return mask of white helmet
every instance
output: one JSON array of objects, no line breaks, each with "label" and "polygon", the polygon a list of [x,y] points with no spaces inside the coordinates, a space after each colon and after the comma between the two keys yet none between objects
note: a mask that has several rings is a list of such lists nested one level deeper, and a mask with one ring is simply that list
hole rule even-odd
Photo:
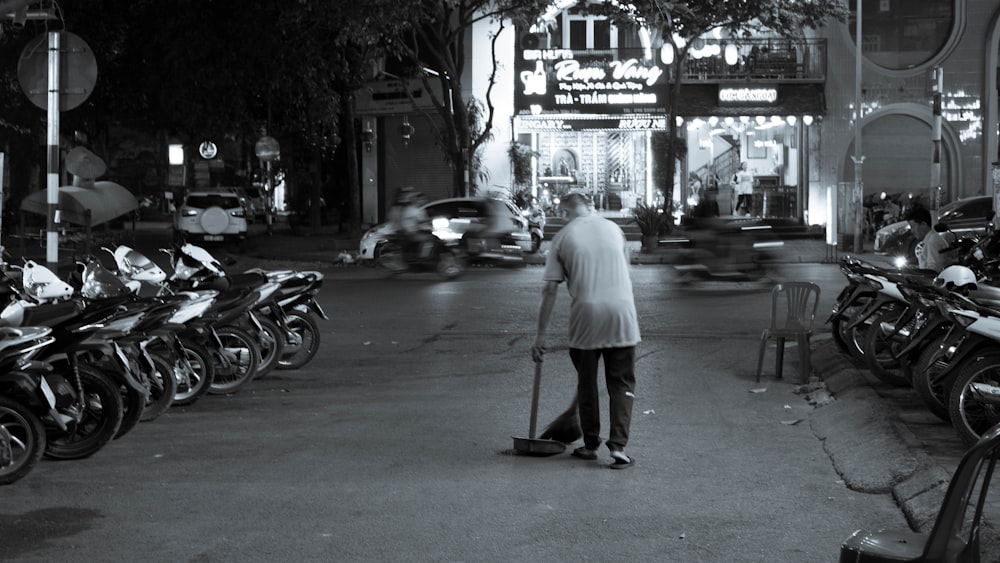
[{"label": "white helmet", "polygon": [[972,270],[967,267],[959,265],[952,265],[941,271],[938,276],[934,278],[933,282],[936,287],[952,290],[959,289],[977,289],[977,283],[976,277]]}]

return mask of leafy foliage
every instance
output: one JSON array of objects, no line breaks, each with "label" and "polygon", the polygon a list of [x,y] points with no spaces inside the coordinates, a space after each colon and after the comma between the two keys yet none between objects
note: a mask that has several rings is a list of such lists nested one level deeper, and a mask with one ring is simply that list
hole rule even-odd
[{"label": "leafy foliage", "polygon": [[641,203],[633,209],[633,217],[643,236],[655,236],[669,232],[672,223],[671,216],[655,206]]}]

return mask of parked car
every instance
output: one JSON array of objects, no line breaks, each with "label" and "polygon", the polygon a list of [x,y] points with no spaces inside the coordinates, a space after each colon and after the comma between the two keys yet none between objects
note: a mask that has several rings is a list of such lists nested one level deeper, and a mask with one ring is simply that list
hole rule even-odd
[{"label": "parked car", "polygon": [[246,218],[249,223],[253,223],[255,216],[256,216],[255,205],[245,188],[239,187],[221,187],[219,188],[213,188],[222,191],[230,191],[238,195],[245,209]]},{"label": "parked car", "polygon": [[230,189],[206,189],[192,191],[186,196],[175,217],[175,236],[186,241],[217,242],[243,242],[247,235],[248,227],[246,215],[247,210],[239,195]]},{"label": "parked car", "polygon": [[[518,258],[532,250],[532,241],[527,221],[513,204],[503,200],[488,198],[451,198],[428,203],[422,206],[431,221],[434,235],[446,241],[460,239],[493,214],[498,214],[494,219],[505,225],[509,225],[509,231],[505,232],[500,241],[504,254]],[[359,250],[361,260],[377,260],[381,246],[393,232],[389,224],[383,223],[367,231],[361,238]],[[476,261],[478,255],[483,254],[483,260],[497,258],[496,253],[484,253],[482,248],[474,246],[468,249],[471,261]]]},{"label": "parked car", "polygon": [[[975,196],[968,198],[960,199],[945,205],[940,208],[938,216],[938,223],[944,223],[954,232],[960,236],[964,233],[970,232],[981,233],[986,231],[986,219],[992,211],[992,198],[988,196]],[[909,224],[905,220],[890,224],[877,231],[875,237],[874,248],[875,254],[914,258],[914,253],[917,241],[910,231]]]},{"label": "parked car", "polygon": [[247,195],[250,204],[251,212],[255,217],[263,217],[266,212],[267,200],[265,195],[263,189],[258,186],[252,184],[242,189]]}]

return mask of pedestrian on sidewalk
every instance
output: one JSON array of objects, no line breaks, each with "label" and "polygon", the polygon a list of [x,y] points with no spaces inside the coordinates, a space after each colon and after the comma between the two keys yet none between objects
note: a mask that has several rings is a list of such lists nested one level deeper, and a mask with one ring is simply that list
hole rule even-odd
[{"label": "pedestrian on sidewalk", "polygon": [[594,461],[602,441],[600,435],[600,401],[597,377],[599,362],[603,359],[610,411],[610,427],[607,445],[613,461],[611,468],[622,469],[632,466],[635,460],[624,452],[628,441],[635,388],[635,347],[641,341],[630,273],[630,264],[625,236],[617,224],[594,213],[588,196],[581,192],[570,192],[561,199],[560,208],[569,221],[552,240],[543,275],[544,284],[532,357],[537,362],[542,361],[546,348],[546,333],[560,283],[565,281],[571,299],[569,325],[569,354],[578,375],[577,392],[579,413],[584,445],[573,452],[575,457]]}]

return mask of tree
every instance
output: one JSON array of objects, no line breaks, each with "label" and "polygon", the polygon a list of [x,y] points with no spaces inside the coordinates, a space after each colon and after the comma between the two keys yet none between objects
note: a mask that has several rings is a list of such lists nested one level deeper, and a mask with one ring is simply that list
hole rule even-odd
[{"label": "tree", "polygon": [[[430,122],[437,124],[435,133],[453,170],[453,193],[457,196],[474,194],[476,182],[486,174],[478,166],[480,150],[491,140],[495,109],[491,98],[497,75],[498,65],[496,51],[497,39],[511,20],[527,20],[529,14],[537,15],[548,2],[533,0],[421,0],[417,17],[396,45],[396,51],[409,67],[408,77],[422,81],[439,118]],[[475,24],[486,21],[495,22],[491,36],[491,58],[493,66],[484,99],[467,98],[462,78],[466,67],[466,40]],[[466,187],[466,175],[470,183]]]},{"label": "tree", "polygon": [[[783,36],[800,37],[804,29],[815,29],[831,18],[843,21],[849,16],[843,0],[804,0],[793,2],[786,0],[690,0],[686,1],[638,0],[628,5],[615,0],[601,0],[593,3],[595,10],[615,20],[639,23],[658,33],[662,42],[671,46],[675,53],[673,63],[669,67],[671,94],[668,101],[667,122],[669,139],[677,139],[677,122],[682,83],[682,72],[690,47],[696,39],[715,29],[719,29],[735,35],[766,29]],[[672,199],[672,189],[677,157],[677,142],[665,143],[668,151],[666,176],[670,179],[665,197],[664,211],[669,212]]]},{"label": "tree", "polygon": [[[385,51],[387,33],[397,37],[411,16],[406,3],[383,0],[273,2],[269,0],[176,0],[168,3],[151,0],[60,0],[61,27],[82,37],[91,46],[98,60],[99,73],[95,91],[82,106],[63,115],[64,131],[83,131],[96,143],[111,124],[120,123],[190,139],[231,137],[240,140],[249,156],[253,157],[253,145],[263,131],[281,141],[282,158],[302,156],[294,164],[296,169],[312,171],[323,167],[305,162],[330,161],[338,148],[354,153],[352,94],[370,75],[371,62]],[[0,33],[4,65],[0,69],[1,107],[0,130],[9,138],[18,133],[30,147],[30,131],[44,124],[44,113],[30,105],[17,88],[16,63],[22,44],[45,28],[30,29],[30,33]],[[357,165],[353,160],[352,194],[347,199],[350,225],[360,228],[360,192]],[[308,178],[310,200],[319,200],[322,179]],[[318,208],[310,219],[318,220]]]},{"label": "tree", "polygon": [[295,29],[295,36],[314,48],[313,56],[323,58],[332,69],[330,90],[340,98],[338,118],[332,131],[345,155],[347,195],[345,199],[348,228],[351,233],[359,233],[361,224],[361,185],[357,152],[357,137],[355,133],[355,92],[374,76],[373,71],[378,61],[390,54],[394,39],[402,35],[410,25],[411,10],[407,4],[393,0],[360,0],[353,2],[331,2],[323,0],[301,0],[297,10],[287,12],[284,19],[287,29]]}]

